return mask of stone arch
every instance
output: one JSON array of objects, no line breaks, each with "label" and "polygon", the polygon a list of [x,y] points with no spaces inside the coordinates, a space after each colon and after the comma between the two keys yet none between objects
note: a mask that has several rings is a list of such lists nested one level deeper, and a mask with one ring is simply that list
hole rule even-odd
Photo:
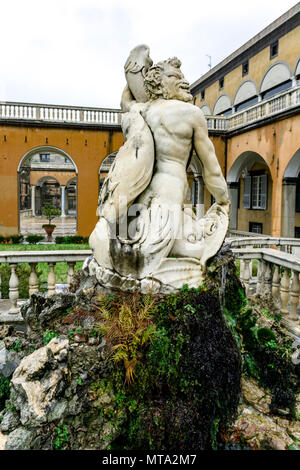
[{"label": "stone arch", "polygon": [[40,152],[41,153],[55,153],[60,154],[65,157],[69,159],[72,163],[75,169],[76,174],[78,174],[78,169],[76,164],[70,155],[68,154],[64,151],[59,148],[51,146],[39,146],[32,149],[25,153],[25,154],[21,159],[19,163],[17,171],[19,172],[25,162],[30,159],[33,155]]},{"label": "stone arch", "polygon": [[233,101],[233,105],[236,106],[243,102],[248,100],[258,95],[256,85],[254,81],[250,79],[247,79],[241,83],[237,90]]},{"label": "stone arch", "polygon": [[244,152],[235,160],[228,173],[227,180],[228,183],[237,183],[242,173],[245,172],[245,173],[256,163],[262,163],[266,165],[269,171],[270,171],[269,167],[267,163],[262,156],[255,152],[251,151]]},{"label": "stone arch", "polygon": [[207,104],[205,104],[199,108],[201,109],[201,110],[205,116],[207,115],[211,116],[212,114],[210,108]]},{"label": "stone arch", "polygon": [[222,113],[227,111],[232,108],[231,100],[230,99],[229,95],[225,94],[219,96],[214,105],[213,111],[213,115],[217,115],[222,114]]},{"label": "stone arch", "polygon": [[[72,177],[77,178],[78,172],[77,165],[69,154],[60,148],[48,145],[44,145],[35,147],[26,152],[20,160],[17,170],[19,185],[18,210],[19,220],[19,226],[22,233],[43,233],[42,222],[35,216],[42,216],[42,206],[46,200],[44,192],[52,191],[54,204],[61,209],[62,218],[66,215],[65,210],[65,186],[68,180]],[[77,202],[76,204],[76,210],[72,215],[74,220],[60,223],[63,233],[68,234],[72,234],[77,232]],[[42,153],[55,154],[55,159],[50,164],[48,160],[39,168],[40,163],[36,161],[32,164],[32,157]],[[22,192],[26,182],[27,177],[27,188],[26,198],[23,197]],[[56,182],[56,187],[51,189],[51,181]],[[47,180],[50,184],[47,190],[44,184]],[[26,199],[26,206],[22,201]],[[76,202],[77,200],[77,188],[76,190]],[[23,178],[23,173],[27,174]]]},{"label": "stone arch", "polygon": [[118,152],[116,151],[112,153],[107,155],[101,163],[99,169],[98,178],[99,176],[99,194],[105,178],[107,175],[109,171],[111,166],[113,163],[116,156]]},{"label": "stone arch", "polygon": [[51,175],[46,175],[44,176],[39,178],[36,182],[36,186],[40,186],[45,182],[48,180],[52,180],[51,179],[55,181],[60,185],[60,183],[57,178]]},{"label": "stone arch", "polygon": [[300,172],[300,148],[299,148],[290,160],[286,167],[283,177],[284,178],[294,178],[298,176]]},{"label": "stone arch", "polygon": [[260,93],[263,93],[281,84],[286,82],[291,79],[291,71],[289,65],[284,61],[277,61],[270,66],[266,71],[261,81],[260,88]]}]

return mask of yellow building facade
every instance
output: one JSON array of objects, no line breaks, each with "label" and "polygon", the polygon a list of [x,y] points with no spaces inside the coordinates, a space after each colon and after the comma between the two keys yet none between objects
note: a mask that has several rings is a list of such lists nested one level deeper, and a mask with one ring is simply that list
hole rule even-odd
[{"label": "yellow building facade", "polygon": [[[300,63],[300,3],[291,9],[190,86],[195,102],[201,109],[210,123],[222,123],[223,135],[225,142],[225,164],[224,174],[227,180],[232,203],[230,229],[248,232],[254,232],[277,236],[300,237]],[[210,203],[204,187],[204,197],[205,211]]]}]

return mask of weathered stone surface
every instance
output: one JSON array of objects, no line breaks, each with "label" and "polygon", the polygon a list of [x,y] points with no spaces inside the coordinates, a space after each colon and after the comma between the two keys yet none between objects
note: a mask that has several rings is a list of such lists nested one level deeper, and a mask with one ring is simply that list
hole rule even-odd
[{"label": "weathered stone surface", "polygon": [[64,295],[58,294],[48,297],[42,294],[33,294],[29,300],[22,305],[21,309],[21,313],[28,326],[32,329],[37,330],[43,329],[47,327],[57,318],[67,311],[67,309],[73,306],[75,300],[75,296],[72,292]]},{"label": "weathered stone surface", "polygon": [[69,376],[69,372],[66,364],[69,342],[67,339],[59,338],[54,338],[48,345],[37,350],[33,353],[23,359],[14,373],[11,383],[12,385],[11,395],[15,406],[20,412],[20,419],[23,426],[29,422],[32,424],[39,424],[60,418],[63,414],[66,408],[66,404],[60,397],[62,392],[66,386],[66,382]]},{"label": "weathered stone surface", "polygon": [[268,416],[262,414],[250,406],[241,405],[239,409],[239,415],[234,424],[230,439],[231,442],[244,443],[246,447],[255,450],[287,450],[293,445],[294,441],[289,435],[286,428],[280,426],[275,420]]},{"label": "weathered stone surface", "polygon": [[5,446],[7,441],[8,436],[0,432],[0,451],[5,450]]},{"label": "weathered stone surface", "polygon": [[0,376],[4,377],[5,378],[10,378],[20,362],[20,359],[15,351],[9,351],[5,346],[4,340],[0,347]]},{"label": "weathered stone surface", "polygon": [[23,427],[18,427],[18,428],[11,432],[8,436],[6,441],[5,448],[7,450],[28,450],[31,448],[31,444],[35,436],[35,435],[34,431],[32,431]]},{"label": "weathered stone surface", "polygon": [[1,422],[0,427],[1,431],[8,433],[15,429],[21,423],[17,414],[11,411],[8,411],[6,414],[5,413]]},{"label": "weathered stone surface", "polygon": [[0,340],[11,334],[13,330],[13,327],[10,325],[3,325],[1,326],[0,327]]},{"label": "weathered stone surface", "polygon": [[242,390],[243,396],[246,402],[253,406],[259,411],[265,414],[269,414],[270,410],[271,398],[271,394],[267,391],[259,387],[257,383],[254,379],[247,379],[243,378],[242,383]]}]

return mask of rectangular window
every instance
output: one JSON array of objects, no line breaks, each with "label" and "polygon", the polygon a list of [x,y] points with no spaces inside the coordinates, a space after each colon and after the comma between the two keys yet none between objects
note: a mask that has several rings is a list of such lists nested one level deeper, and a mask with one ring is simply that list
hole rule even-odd
[{"label": "rectangular window", "polygon": [[219,88],[220,90],[224,88],[224,77],[222,77],[219,81]]},{"label": "rectangular window", "polygon": [[262,174],[258,175],[245,176],[244,181],[243,208],[247,209],[262,210],[267,210],[267,175]]},{"label": "rectangular window", "polygon": [[44,154],[40,154],[40,162],[50,162],[50,154],[48,153],[42,153]]},{"label": "rectangular window", "polygon": [[274,42],[270,45],[270,59],[272,59],[278,55],[278,40]]},{"label": "rectangular window", "polygon": [[253,222],[249,222],[249,232],[260,234],[264,233],[263,232],[263,227],[262,223]]},{"label": "rectangular window", "polygon": [[300,238],[300,227],[295,227],[294,230],[295,230],[294,235],[295,238]]},{"label": "rectangular window", "polygon": [[204,100],[205,98],[205,90],[202,90],[201,93],[201,100]]},{"label": "rectangular window", "polygon": [[242,66],[242,76],[244,76],[248,74],[249,72],[249,61],[247,61],[243,63]]}]

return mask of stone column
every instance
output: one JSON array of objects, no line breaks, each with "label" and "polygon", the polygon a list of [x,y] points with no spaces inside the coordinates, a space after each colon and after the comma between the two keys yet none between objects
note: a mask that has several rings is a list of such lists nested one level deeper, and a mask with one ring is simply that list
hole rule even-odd
[{"label": "stone column", "polygon": [[289,177],[290,178],[284,178],[282,184],[282,224],[281,237],[294,237],[295,218],[296,202],[296,190],[297,178],[293,178]]},{"label": "stone column", "polygon": [[32,185],[31,188],[31,204],[32,216],[34,217],[36,215],[35,210],[35,187],[36,189],[35,185]]},{"label": "stone column", "polygon": [[200,175],[195,175],[195,179],[197,182],[197,186],[196,205],[196,209],[197,213],[196,214],[198,219],[202,218],[204,215],[204,184],[203,177]]},{"label": "stone column", "polygon": [[65,215],[65,186],[61,185],[61,216],[64,217],[65,217],[66,213]]},{"label": "stone column", "polygon": [[228,183],[229,196],[231,201],[230,214],[229,228],[233,230],[237,230],[238,228],[238,208],[239,186],[239,182],[232,182]]}]

